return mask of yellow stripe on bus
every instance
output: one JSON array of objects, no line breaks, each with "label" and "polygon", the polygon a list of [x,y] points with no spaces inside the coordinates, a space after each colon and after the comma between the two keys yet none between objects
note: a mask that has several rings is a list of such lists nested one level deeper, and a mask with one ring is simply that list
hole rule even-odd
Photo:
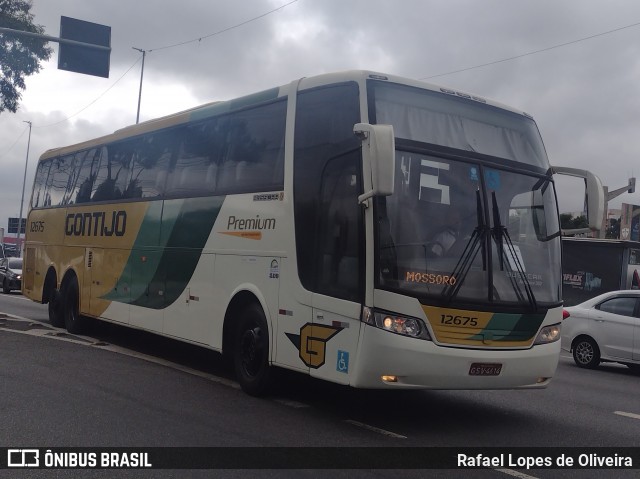
[{"label": "yellow stripe on bus", "polygon": [[[435,339],[440,343],[445,344],[492,347],[526,347],[531,345],[534,338],[528,337],[522,340],[506,339],[514,330],[494,330],[487,328],[494,317],[495,313],[436,307],[421,305],[424,311],[435,335]],[[514,314],[512,326],[515,328],[519,318],[523,315]]]}]

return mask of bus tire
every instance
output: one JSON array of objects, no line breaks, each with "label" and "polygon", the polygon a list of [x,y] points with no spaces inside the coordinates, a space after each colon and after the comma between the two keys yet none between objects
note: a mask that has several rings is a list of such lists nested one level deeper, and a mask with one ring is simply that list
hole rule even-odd
[{"label": "bus tire", "polygon": [[77,278],[74,276],[63,289],[63,314],[65,327],[70,334],[76,334],[82,332],[82,319],[79,313],[79,291]]},{"label": "bus tire", "polygon": [[52,326],[57,327],[65,327],[65,322],[62,307],[61,294],[56,288],[52,288],[49,298],[48,303],[48,311],[49,321]]},{"label": "bus tire", "polygon": [[261,307],[254,303],[243,309],[240,314],[234,336],[233,359],[236,377],[243,391],[252,396],[260,397],[266,395],[270,386],[271,368],[269,364],[269,336],[267,322]]}]

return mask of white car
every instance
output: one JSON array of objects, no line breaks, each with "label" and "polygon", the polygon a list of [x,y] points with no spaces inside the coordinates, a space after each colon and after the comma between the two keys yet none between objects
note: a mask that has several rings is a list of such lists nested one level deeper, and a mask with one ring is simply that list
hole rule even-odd
[{"label": "white car", "polygon": [[565,308],[565,318],[562,324],[561,343],[562,349],[572,352],[575,363],[580,367],[587,368],[596,368],[600,362],[616,362],[624,364],[635,371],[640,371],[640,290],[622,290],[605,293],[575,306]]}]

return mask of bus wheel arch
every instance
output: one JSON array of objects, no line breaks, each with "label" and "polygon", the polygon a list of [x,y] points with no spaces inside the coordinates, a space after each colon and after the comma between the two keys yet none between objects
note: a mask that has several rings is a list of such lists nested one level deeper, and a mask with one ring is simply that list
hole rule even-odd
[{"label": "bus wheel arch", "polygon": [[57,274],[54,267],[50,266],[45,277],[43,292],[42,303],[48,304],[48,315],[50,324],[55,327],[64,327],[64,319],[62,309],[62,298],[60,292],[57,288]]},{"label": "bus wheel arch", "polygon": [[237,380],[244,392],[254,396],[263,396],[268,393],[271,380],[270,352],[271,346],[267,317],[260,301],[251,291],[241,291],[233,297],[226,311],[223,328],[223,353],[229,362],[233,364]]}]

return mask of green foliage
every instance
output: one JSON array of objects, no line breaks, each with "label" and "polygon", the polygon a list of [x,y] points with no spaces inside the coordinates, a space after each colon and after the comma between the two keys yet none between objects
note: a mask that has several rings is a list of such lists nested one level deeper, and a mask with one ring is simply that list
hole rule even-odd
[{"label": "green foliage", "polygon": [[[46,41],[11,33],[0,33],[0,113],[6,110],[16,113],[21,95],[20,91],[25,89],[25,77],[37,72],[41,69],[40,63],[49,59],[52,52]],[[44,27],[33,23],[33,16],[30,12],[32,5],[31,0],[0,0],[0,26],[9,29],[40,34],[44,34]]]},{"label": "green foliage", "polygon": [[620,237],[620,227],[621,219],[619,218],[617,219],[611,219],[609,225],[606,230],[605,237],[611,239],[619,239]]},{"label": "green foliage", "polygon": [[582,215],[575,217],[568,213],[560,213],[560,219],[561,229],[565,230],[574,229],[588,228],[588,218]]},{"label": "green foliage", "polygon": [[565,230],[570,228],[569,224],[570,225],[572,221],[573,217],[570,213],[561,213],[560,216],[560,221],[561,229]]}]

